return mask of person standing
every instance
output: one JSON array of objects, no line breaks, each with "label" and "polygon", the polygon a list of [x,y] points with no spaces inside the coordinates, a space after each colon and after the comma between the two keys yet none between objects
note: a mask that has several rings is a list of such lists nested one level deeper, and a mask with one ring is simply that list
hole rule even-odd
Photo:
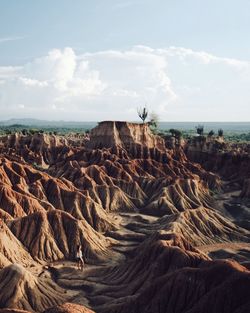
[{"label": "person standing", "polygon": [[82,250],[82,246],[80,243],[77,247],[77,250],[76,255],[78,268],[79,270],[83,270],[84,265],[83,254]]}]

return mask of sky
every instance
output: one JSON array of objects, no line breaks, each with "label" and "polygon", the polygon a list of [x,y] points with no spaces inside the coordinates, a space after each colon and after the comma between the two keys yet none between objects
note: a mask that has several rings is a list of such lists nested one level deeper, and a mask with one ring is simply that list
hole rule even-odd
[{"label": "sky", "polygon": [[250,121],[250,42],[249,38],[250,22],[250,0],[109,0],[0,0],[0,120],[15,118],[35,118],[51,120],[97,121],[104,120],[137,120],[137,109],[146,105],[150,113],[156,113],[161,121]]}]

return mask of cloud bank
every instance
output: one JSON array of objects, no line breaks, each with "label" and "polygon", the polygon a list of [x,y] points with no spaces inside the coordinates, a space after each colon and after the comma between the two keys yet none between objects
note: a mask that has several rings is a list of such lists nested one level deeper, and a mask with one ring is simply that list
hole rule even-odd
[{"label": "cloud bank", "polygon": [[1,120],[13,117],[33,117],[46,119],[83,120],[124,119],[137,120],[137,108],[146,104],[150,110],[159,113],[161,120],[183,121],[206,120],[247,120],[250,115],[249,101],[250,97],[249,85],[250,81],[250,62],[229,58],[220,57],[207,53],[179,47],[171,47],[164,49],[155,49],[143,46],[136,46],[125,51],[115,50],[109,50],[78,55],[69,47],[62,50],[56,49],[49,51],[48,54],[17,67],[12,66],[0,67],[0,96]]}]

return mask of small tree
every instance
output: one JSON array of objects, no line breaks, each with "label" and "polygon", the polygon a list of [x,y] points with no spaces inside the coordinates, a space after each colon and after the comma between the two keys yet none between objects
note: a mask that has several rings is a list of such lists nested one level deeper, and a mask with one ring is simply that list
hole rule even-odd
[{"label": "small tree", "polygon": [[219,137],[223,137],[223,129],[220,128],[218,131],[218,135]]},{"label": "small tree", "polygon": [[201,136],[204,134],[204,125],[200,125],[200,124],[194,128],[196,128],[196,130],[197,134]]},{"label": "small tree", "polygon": [[215,134],[213,130],[211,130],[208,134],[209,137],[211,137]]},{"label": "small tree", "polygon": [[176,129],[170,129],[169,131],[173,137],[177,138],[175,139],[180,139],[182,136],[182,132]]},{"label": "small tree", "polygon": [[37,133],[39,131],[36,129],[30,129],[30,134],[33,135]]},{"label": "small tree", "polygon": [[141,108],[137,110],[138,114],[138,115],[143,122],[143,125],[148,115],[148,111],[146,107],[145,106],[142,110]]},{"label": "small tree", "polygon": [[159,121],[159,117],[156,113],[152,112],[150,115],[150,119],[148,123],[148,124],[150,128],[153,133],[156,133],[158,126]]},{"label": "small tree", "polygon": [[5,133],[6,135],[10,135],[12,133],[11,130],[7,129],[5,129]]}]

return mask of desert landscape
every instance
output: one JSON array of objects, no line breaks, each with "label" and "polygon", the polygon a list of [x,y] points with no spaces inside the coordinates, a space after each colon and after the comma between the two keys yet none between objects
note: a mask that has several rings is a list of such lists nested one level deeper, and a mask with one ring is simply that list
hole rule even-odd
[{"label": "desert landscape", "polygon": [[[42,312],[47,313],[78,313],[82,312],[111,313],[195,313],[208,312],[247,313],[250,309],[250,145],[225,141],[222,136],[194,136],[188,139],[181,139],[174,136],[153,135],[148,123],[134,123],[114,121],[103,121],[85,135],[61,135],[42,132],[28,133],[17,132],[0,136],[0,313]],[[77,267],[77,246],[82,245],[84,264],[83,271]]]},{"label": "desert landscape", "polygon": [[0,5],[0,313],[250,313],[250,48],[250,1],[191,0],[187,1],[156,0],[1,0]]}]

